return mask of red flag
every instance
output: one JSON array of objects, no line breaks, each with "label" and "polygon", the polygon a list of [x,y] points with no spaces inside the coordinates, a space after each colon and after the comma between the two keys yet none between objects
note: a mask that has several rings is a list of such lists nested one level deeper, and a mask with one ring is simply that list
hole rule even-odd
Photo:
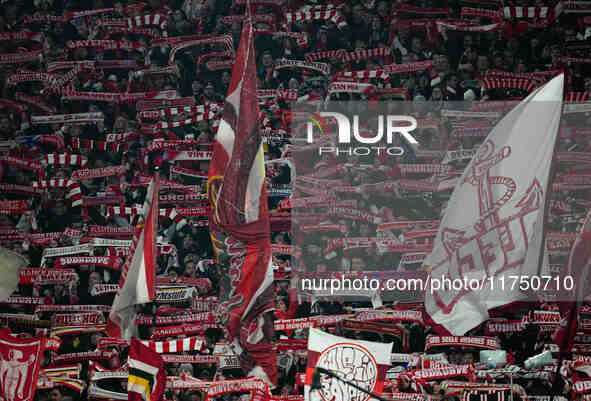
[{"label": "red flag", "polygon": [[128,399],[130,401],[158,401],[162,399],[166,383],[166,376],[163,358],[157,353],[144,345],[133,337],[130,344],[129,354]]},{"label": "red flag", "polygon": [[560,346],[561,353],[568,353],[572,348],[578,326],[578,311],[584,296],[589,272],[591,269],[591,209],[587,215],[582,229],[577,238],[571,250],[567,271],[562,276],[569,275],[573,277],[576,284],[573,292],[564,291],[561,293],[559,307],[563,323],[560,328],[556,331],[554,339],[556,344]]},{"label": "red flag", "polygon": [[8,401],[26,401],[33,400],[37,383],[38,376],[44,345],[44,339],[42,335],[35,338],[24,339],[12,337],[9,330],[0,330],[0,399]]},{"label": "red flag", "polygon": [[[243,370],[249,375],[260,374],[272,384],[276,384],[277,366],[273,361],[276,356],[269,341],[272,331],[271,312],[274,308],[272,291],[273,273],[271,261],[270,227],[266,193],[263,145],[257,122],[258,110],[253,28],[249,23],[245,23],[220,124],[214,144],[208,179],[208,193],[212,207],[210,218],[210,231],[214,250],[228,280],[221,285],[220,306],[218,311],[241,358]],[[257,357],[263,344],[268,345],[269,351],[264,358]],[[249,353],[249,347],[258,344],[256,352]]]},{"label": "red flag", "polygon": [[122,275],[120,283],[120,288],[114,300],[108,322],[108,332],[111,337],[121,337],[130,338],[135,332],[135,305],[148,303],[153,301],[155,296],[156,244],[159,209],[158,199],[159,187],[159,176],[157,172],[149,187],[143,208],[144,224],[134,236],[133,243],[130,255],[122,269]]}]

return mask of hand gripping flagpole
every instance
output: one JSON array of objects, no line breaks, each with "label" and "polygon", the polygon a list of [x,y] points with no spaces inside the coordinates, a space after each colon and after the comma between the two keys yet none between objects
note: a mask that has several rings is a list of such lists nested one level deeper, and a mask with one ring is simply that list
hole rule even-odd
[{"label": "hand gripping flagpole", "polygon": [[155,210],[156,214],[155,234],[153,239],[155,244],[154,245],[156,252],[156,259],[153,271],[154,271],[153,284],[154,282],[154,298],[152,301],[152,326],[156,328],[157,309],[157,305],[155,300],[157,291],[156,286],[156,278],[158,266],[158,255],[157,257],[158,249],[157,245],[158,237],[158,225],[160,213],[159,211],[159,197],[160,187],[159,183],[160,179],[160,165],[156,164],[154,167],[154,186],[156,193],[153,195],[158,202],[158,209]]},{"label": "hand gripping flagpole", "polygon": [[314,371],[312,382],[310,387],[310,391],[314,390],[318,390],[322,388],[320,381],[320,375],[323,374],[333,378],[354,388],[380,401],[390,401],[372,392],[367,390],[352,382],[342,378],[332,371],[331,370],[320,367],[317,366]]}]

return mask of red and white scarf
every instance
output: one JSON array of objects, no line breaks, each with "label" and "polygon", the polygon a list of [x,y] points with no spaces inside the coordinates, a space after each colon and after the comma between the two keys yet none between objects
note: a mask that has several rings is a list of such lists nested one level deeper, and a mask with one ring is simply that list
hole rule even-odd
[{"label": "red and white scarf", "polygon": [[340,13],[337,9],[331,8],[315,11],[311,11],[291,12],[285,13],[285,19],[287,23],[295,23],[303,21],[325,20],[329,20],[337,25],[341,29],[347,26],[345,19]]},{"label": "red and white scarf", "polygon": [[172,46],[169,56],[169,64],[174,63],[174,57],[178,51],[188,47],[207,45],[222,44],[224,47],[224,51],[228,51],[233,52],[233,41],[232,36],[226,35],[193,35],[193,36],[166,38],[156,40],[152,42],[152,46],[168,44]]},{"label": "red and white scarf", "polygon": [[296,60],[281,58],[283,59],[276,60],[274,67],[276,70],[286,68],[298,68],[309,69],[320,72],[325,75],[329,75],[330,69],[328,63],[310,62],[302,60]]},{"label": "red and white scarf", "polygon": [[381,47],[383,48],[363,49],[356,50],[347,53],[345,52],[342,53],[342,61],[346,62],[357,61],[366,59],[371,58],[382,57],[386,57],[391,55],[391,49],[388,47]]},{"label": "red and white scarf", "polygon": [[161,121],[157,123],[153,124],[141,124],[141,131],[144,133],[155,133],[161,130],[180,127],[197,123],[201,121],[212,120],[218,118],[218,113],[209,112],[208,113],[200,114],[190,118],[184,120],[168,122],[166,121]]},{"label": "red and white scarf", "polygon": [[99,141],[86,139],[74,138],[71,143],[72,149],[83,149],[98,150],[112,152],[117,153],[125,151],[128,147],[127,143],[111,143],[103,141]]},{"label": "red and white scarf", "polygon": [[95,123],[104,121],[104,117],[103,113],[99,112],[91,112],[87,113],[66,114],[46,116],[31,116],[31,124],[34,125],[65,124],[72,125],[81,125]]},{"label": "red and white scarf", "polygon": [[305,56],[306,61],[311,62],[326,59],[335,59],[344,60],[346,55],[346,51],[342,49],[337,50],[322,51],[320,52],[307,53]]},{"label": "red and white scarf", "polygon": [[123,263],[123,261],[119,258],[111,256],[69,256],[67,257],[61,257],[57,258],[55,263],[56,267],[70,266],[87,265],[91,265],[103,267],[113,269],[118,271]]},{"label": "red and white scarf", "polygon": [[171,117],[179,115],[186,113],[193,114],[203,114],[216,113],[220,111],[220,108],[214,103],[206,105],[196,105],[192,106],[190,105],[179,107],[166,108],[166,109],[140,111],[139,115],[140,119],[158,119],[162,117]]},{"label": "red and white scarf", "polygon": [[66,42],[66,49],[89,48],[97,48],[102,51],[109,50],[134,50],[142,52],[144,51],[144,46],[139,42],[133,42],[125,40],[75,40],[73,41],[71,40]]},{"label": "red and white scarf", "polygon": [[189,312],[185,312],[185,313],[168,316],[161,316],[157,315],[154,322],[154,317],[150,315],[144,315],[140,314],[136,319],[136,324],[143,325],[151,325],[155,323],[157,325],[164,325],[179,324],[201,322],[213,323],[215,319],[214,318],[214,314],[211,312],[193,313]]},{"label": "red and white scarf", "polygon": [[150,26],[154,25],[159,27],[163,32],[166,28],[167,22],[167,16],[160,14],[145,14],[147,15],[131,17],[127,19],[127,24],[129,28],[135,27]]},{"label": "red and white scarf", "polygon": [[100,178],[112,176],[118,176],[122,174],[125,170],[125,166],[120,165],[118,166],[112,166],[100,168],[90,169],[82,169],[74,171],[72,175],[71,174],[71,179],[79,181],[80,180],[88,180],[96,178]]},{"label": "red and white scarf", "polygon": [[29,105],[34,106],[45,112],[49,114],[56,114],[57,112],[56,108],[52,105],[48,104],[38,97],[32,96],[22,92],[15,92],[15,99],[18,101],[29,104]]},{"label": "red and white scarf", "polygon": [[14,166],[20,169],[28,170],[32,171],[36,173],[39,179],[43,179],[45,176],[45,167],[43,163],[36,161],[32,159],[18,158],[16,157],[6,156],[1,158],[0,159],[0,164]]},{"label": "red and white scarf", "polygon": [[27,208],[26,200],[11,200],[7,201],[0,201],[0,215],[22,214],[26,211],[31,210]]},{"label": "red and white scarf", "polygon": [[462,7],[461,14],[462,17],[473,17],[486,18],[499,21],[503,19],[503,13],[499,11],[480,8]]},{"label": "red and white scarf", "polygon": [[117,26],[105,26],[106,34],[107,39],[112,35],[144,35],[153,38],[158,38],[162,36],[156,29],[148,28],[133,27]]},{"label": "red and white scarf", "polygon": [[485,90],[501,88],[515,89],[519,89],[530,92],[538,86],[536,82],[530,79],[516,78],[485,78],[481,80],[484,91]]},{"label": "red and white scarf", "polygon": [[205,347],[205,342],[203,338],[199,337],[190,337],[176,340],[162,341],[142,341],[143,344],[152,350],[158,353],[174,353],[179,352],[198,351],[202,351]]},{"label": "red and white scarf", "polygon": [[502,23],[496,23],[485,25],[474,25],[470,23],[454,23],[438,21],[436,22],[438,31],[441,32],[445,30],[449,30],[469,32],[488,32],[502,29]]},{"label": "red and white scarf", "polygon": [[41,43],[45,40],[43,33],[37,32],[33,32],[29,30],[22,30],[24,31],[10,32],[0,32],[0,42],[8,42],[29,41],[33,41]]},{"label": "red and white scarf", "polygon": [[49,73],[41,72],[21,71],[7,77],[6,82],[7,85],[12,86],[20,83],[27,82],[40,81],[50,85],[54,83],[58,76]]},{"label": "red and white scarf", "polygon": [[43,50],[34,50],[34,51],[15,53],[0,54],[0,64],[20,64],[28,62],[35,61],[39,60],[42,56]]},{"label": "red and white scarf", "polygon": [[54,268],[50,269],[32,268],[24,268],[19,271],[19,284],[23,285],[36,284],[41,285],[67,283],[73,283],[78,281],[78,275],[74,269],[66,269]]},{"label": "red and white scarf", "polygon": [[478,337],[456,336],[438,336],[428,335],[425,347],[425,352],[434,347],[438,347],[442,346],[449,347],[472,347],[476,348],[496,350],[500,349],[500,345],[498,339],[494,337]]},{"label": "red and white scarf", "polygon": [[45,166],[51,165],[66,166],[77,166],[85,168],[88,163],[88,159],[86,157],[76,154],[65,153],[59,154],[54,153],[50,154],[46,154],[40,162]]},{"label": "red and white scarf", "polygon": [[82,206],[82,194],[80,189],[80,185],[76,182],[70,179],[52,179],[50,180],[41,180],[37,182],[33,182],[33,187],[36,187],[44,189],[58,187],[65,187],[68,191],[66,198],[72,202],[72,207]]}]

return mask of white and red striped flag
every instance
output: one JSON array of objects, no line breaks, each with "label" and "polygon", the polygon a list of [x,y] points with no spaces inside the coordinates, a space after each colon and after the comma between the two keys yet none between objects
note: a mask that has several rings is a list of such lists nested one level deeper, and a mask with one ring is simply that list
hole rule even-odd
[{"label": "white and red striped flag", "polygon": [[213,155],[210,165],[208,180],[208,191],[211,207],[209,224],[213,247],[216,253],[218,262],[229,282],[221,288],[218,313],[226,327],[237,354],[241,356],[242,369],[247,376],[258,376],[268,381],[273,388],[277,383],[277,370],[276,353],[270,341],[273,335],[272,315],[273,305],[273,270],[271,261],[270,224],[266,192],[264,158],[262,136],[258,129],[257,118],[259,114],[253,28],[250,23],[244,23],[241,39],[223,112],[213,147]]},{"label": "white and red striped flag", "polygon": [[[367,401],[373,398],[361,391],[328,375],[319,375],[320,383],[314,383],[314,374],[317,368],[326,369],[336,376],[354,384],[372,393],[380,395],[383,389],[386,373],[391,363],[391,357],[392,343],[380,343],[356,340],[335,336],[314,328],[309,328],[308,352],[304,394],[306,401],[330,400],[335,401]],[[311,388],[313,384],[321,385],[319,389]]]},{"label": "white and red striped flag", "polygon": [[120,288],[115,297],[109,317],[107,329],[110,336],[128,338],[134,336],[136,330],[135,319],[135,305],[148,303],[153,301],[155,297],[156,248],[159,208],[158,198],[159,190],[159,176],[157,171],[149,186],[143,208],[144,223],[142,227],[137,230],[133,240],[133,244],[128,258],[122,269],[122,274],[120,282]]},{"label": "white and red striped flag", "polygon": [[550,169],[562,111],[564,75],[560,74],[542,87],[537,89],[505,116],[492,130],[460,178],[441,221],[433,250],[426,258],[424,264],[429,270],[432,284],[443,278],[451,280],[448,286],[426,290],[425,309],[432,319],[454,335],[462,335],[489,318],[488,310],[526,298],[517,285],[511,285],[510,277],[530,277],[539,274],[539,265],[543,240],[544,207],[547,194]]}]

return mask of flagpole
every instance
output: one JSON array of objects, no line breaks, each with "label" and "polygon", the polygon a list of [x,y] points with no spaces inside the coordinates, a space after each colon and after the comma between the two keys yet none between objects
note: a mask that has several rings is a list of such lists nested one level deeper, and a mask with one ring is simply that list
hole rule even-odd
[{"label": "flagpole", "polygon": [[[551,170],[548,178],[547,187],[547,194],[544,207],[543,234],[540,260],[538,270],[540,276],[543,272],[544,253],[546,250],[546,244],[547,228],[546,219],[549,214],[550,198],[552,187],[552,183],[557,170],[557,146],[560,135],[560,123],[559,126],[559,131],[555,139],[553,155],[551,166]],[[551,395],[553,397],[560,395],[564,390],[558,388],[560,376],[561,367],[565,358],[564,347],[564,343],[568,341],[568,336],[564,336],[563,343],[559,344],[560,350],[558,363],[554,375],[554,379],[552,384]],[[573,313],[576,313],[577,304],[576,299],[569,312],[572,320]],[[563,96],[561,106],[561,116],[563,115],[564,103],[564,97],[566,93],[566,84],[563,87]],[[561,73],[565,75],[565,82],[566,80],[566,72],[561,68]]]},{"label": "flagpole", "polygon": [[352,382],[342,378],[332,371],[331,370],[316,366],[314,373],[313,384],[310,387],[310,391],[321,388],[319,384],[320,374],[324,374],[350,386],[376,399],[380,401],[390,401],[368,390],[363,388],[356,384]]},{"label": "flagpole", "polygon": [[153,327],[156,327],[156,309],[157,309],[155,301],[157,291],[156,286],[156,271],[158,267],[158,254],[157,256],[158,249],[157,245],[158,237],[159,208],[159,197],[160,187],[159,183],[160,179],[159,166],[155,164],[154,169],[154,202],[156,202],[155,216],[154,235],[154,241],[155,259],[153,271],[153,280],[152,280],[154,288],[153,287],[154,300],[152,300],[152,323]]}]

